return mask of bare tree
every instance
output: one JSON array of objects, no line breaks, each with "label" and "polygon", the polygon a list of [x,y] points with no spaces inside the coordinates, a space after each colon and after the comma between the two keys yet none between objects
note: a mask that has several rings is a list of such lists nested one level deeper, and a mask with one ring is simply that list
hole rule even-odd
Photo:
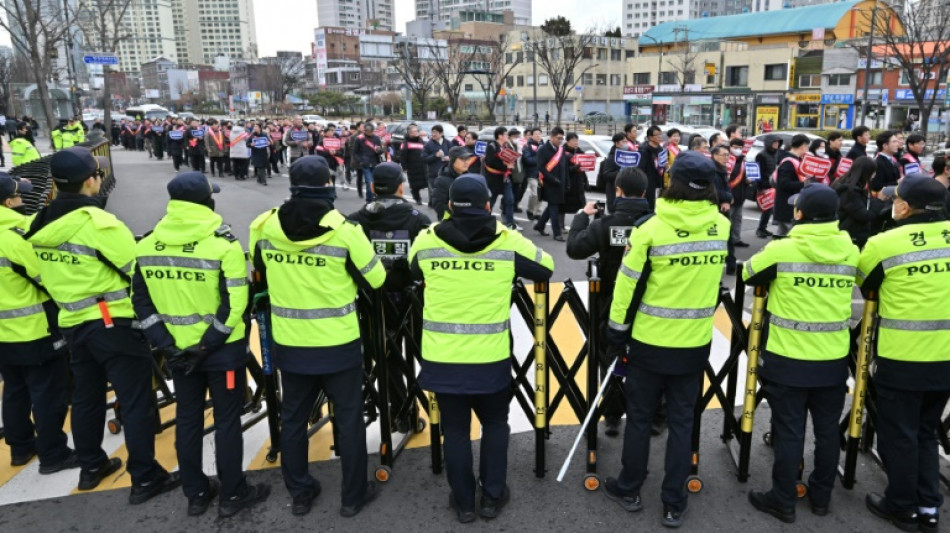
[{"label": "bare tree", "polygon": [[12,76],[14,68],[12,54],[0,54],[0,115],[15,115],[15,111],[12,108]]},{"label": "bare tree", "polygon": [[283,102],[286,96],[291,93],[296,89],[300,87],[306,73],[306,65],[302,56],[280,56],[261,59],[262,63],[273,65],[273,69],[268,71],[268,86],[271,93],[274,103]]},{"label": "bare tree", "polygon": [[397,56],[390,64],[395,68],[410,91],[413,98],[419,102],[421,108],[418,113],[425,117],[429,99],[432,95],[432,91],[438,81],[438,77],[436,73],[436,68],[433,61],[419,57],[418,51],[415,47],[407,46],[412,43],[405,43],[397,52]]},{"label": "bare tree", "polygon": [[437,42],[431,42],[427,45],[432,68],[446,99],[454,114],[459,109],[460,99],[465,79],[472,70],[472,63],[478,55],[479,50],[483,45],[483,41],[464,39],[448,42],[446,47],[440,47]]},{"label": "bare tree", "polygon": [[[83,35],[86,47],[94,51],[109,53],[117,53],[120,43],[132,37],[131,28],[123,22],[133,0],[81,0],[74,6],[74,20],[76,20]],[[112,106],[111,98],[112,92],[110,70],[109,65],[103,65],[103,83],[102,90],[104,97],[103,107],[104,111],[103,123],[106,131],[110,131]]]},{"label": "bare tree", "polygon": [[677,43],[677,48],[672,57],[668,57],[667,62],[673,72],[677,85],[679,85],[681,91],[684,91],[687,84],[695,83],[696,69],[696,64],[699,54],[699,49],[690,42],[688,33],[688,29],[681,29],[677,28],[677,34],[682,30],[685,35],[684,40]]},{"label": "bare tree", "polygon": [[530,53],[536,54],[538,65],[548,77],[548,81],[554,94],[556,123],[560,125],[564,105],[575,86],[575,82],[596,65],[585,57],[585,48],[591,44],[593,38],[587,34],[581,35],[574,32],[569,22],[563,17],[556,17],[545,22],[530,43]]},{"label": "bare tree", "polygon": [[65,38],[69,30],[65,14],[57,4],[48,0],[7,0],[0,3],[0,8],[5,16],[0,18],[0,28],[7,30],[16,53],[23,54],[28,57],[33,79],[42,104],[48,130],[51,131],[58,123],[54,114],[49,92],[48,79],[54,60],[57,56],[57,47]]},{"label": "bare tree", "polygon": [[[479,59],[489,67],[485,76],[485,80],[482,85],[488,107],[490,122],[495,122],[495,110],[502,91],[510,74],[519,63],[518,55],[513,53],[511,44],[504,33],[500,38],[498,44],[490,48],[490,52],[479,54]],[[507,62],[510,53],[512,60]],[[504,98],[501,104],[505,104]]]},{"label": "bare tree", "polygon": [[899,66],[920,111],[921,133],[926,136],[930,116],[937,100],[938,87],[945,80],[950,69],[950,12],[942,0],[922,0],[903,9],[899,6],[893,9],[888,7],[875,7],[873,11],[864,11],[865,20],[870,22],[873,40],[879,42],[866,51],[869,63],[877,54],[883,59]]}]

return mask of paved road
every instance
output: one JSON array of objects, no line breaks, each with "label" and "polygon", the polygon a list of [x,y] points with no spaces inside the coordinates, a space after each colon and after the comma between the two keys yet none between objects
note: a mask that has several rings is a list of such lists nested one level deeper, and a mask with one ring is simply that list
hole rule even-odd
[{"label": "paved road", "polygon": [[[333,460],[312,464],[312,471],[323,481],[324,491],[311,515],[301,520],[291,516],[278,469],[255,470],[250,479],[272,483],[275,492],[266,505],[228,521],[217,520],[215,512],[194,520],[185,516],[185,500],[178,491],[137,508],[126,505],[128,490],[124,489],[34,501],[0,507],[0,531],[177,531],[192,530],[260,531],[321,530],[405,531],[423,529],[439,531],[483,530],[488,531],[521,530],[596,531],[632,528],[650,531],[659,530],[659,485],[661,481],[663,440],[655,438],[649,477],[643,491],[647,511],[630,516],[598,493],[588,493],[582,489],[583,467],[579,453],[564,485],[553,479],[572,442],[577,426],[554,427],[548,445],[548,472],[544,480],[534,477],[534,436],[530,433],[513,434],[509,456],[512,503],[498,520],[462,526],[455,522],[446,502],[448,489],[443,477],[430,473],[428,448],[408,449],[397,461],[394,478],[387,484],[380,499],[357,518],[348,520],[338,516],[339,468]],[[820,519],[809,514],[806,504],[799,505],[799,522],[794,526],[785,526],[751,509],[746,500],[746,491],[767,486],[772,451],[761,443],[761,436],[767,429],[768,407],[759,410],[752,454],[752,480],[738,484],[731,461],[720,440],[722,412],[714,409],[704,416],[700,472],[705,484],[704,492],[691,498],[687,527],[695,531],[887,531],[887,526],[869,514],[862,505],[865,492],[883,489],[884,478],[879,468],[860,456],[856,491],[836,490],[830,516]],[[165,184],[173,175],[170,161],[151,162],[144,153],[126,153],[119,149],[114,155],[119,184],[108,206],[137,233],[148,231],[161,216],[166,202]],[[248,223],[259,213],[282,202],[288,195],[288,178],[274,177],[268,187],[216,177],[224,189],[217,199],[218,210],[246,244]],[[562,244],[529,231],[525,234],[556,256],[556,279],[583,279],[584,263],[567,259]],[[612,475],[619,468],[620,440],[602,438],[600,454],[601,474]],[[353,211],[361,205],[354,191],[339,191],[337,206],[343,212]],[[755,224],[750,221],[744,234],[745,241],[761,246],[753,236]],[[512,410],[512,424],[524,426],[523,413]],[[755,248],[739,251],[742,258]],[[49,482],[37,475],[35,483]],[[370,457],[371,466],[379,459]]]}]

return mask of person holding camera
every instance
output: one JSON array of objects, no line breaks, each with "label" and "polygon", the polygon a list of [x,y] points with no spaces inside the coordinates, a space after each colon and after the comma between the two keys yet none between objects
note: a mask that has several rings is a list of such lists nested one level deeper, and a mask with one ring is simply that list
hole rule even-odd
[{"label": "person holding camera", "polygon": [[[582,260],[598,253],[597,265],[601,282],[602,305],[600,309],[598,323],[606,325],[612,298],[614,285],[628,242],[630,234],[636,222],[651,213],[648,203],[644,196],[648,185],[648,179],[643,171],[635,167],[626,167],[619,172],[616,178],[611,180],[616,186],[616,195],[611,214],[604,216],[604,206],[598,202],[590,202],[574,216],[567,239],[567,254],[571,259]],[[619,435],[620,420],[624,414],[624,400],[619,386],[609,389],[604,401],[605,435],[613,437]]]},{"label": "person holding camera", "polygon": [[[204,515],[215,496],[219,496],[219,517],[228,517],[267,498],[270,492],[268,484],[248,485],[242,466],[243,456],[242,414],[247,377],[244,367],[248,354],[246,328],[248,292],[244,254],[241,245],[215,211],[213,194],[221,190],[202,173],[193,171],[179,174],[167,186],[170,198],[166,214],[151,233],[136,244],[136,262],[132,283],[132,303],[149,344],[163,355],[174,381],[176,396],[176,447],[184,493],[188,501],[188,516]],[[216,466],[220,482],[206,476],[202,469],[205,399],[209,392],[213,404]]]}]

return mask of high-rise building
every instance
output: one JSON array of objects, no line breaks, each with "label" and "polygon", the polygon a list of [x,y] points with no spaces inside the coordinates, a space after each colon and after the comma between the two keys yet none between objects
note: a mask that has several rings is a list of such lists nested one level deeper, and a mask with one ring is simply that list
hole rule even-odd
[{"label": "high-rise building", "polygon": [[371,29],[385,31],[393,31],[395,23],[394,14],[394,0],[317,0],[317,13],[319,25],[323,27],[335,27],[351,29]]},{"label": "high-rise building", "polygon": [[178,59],[173,19],[174,0],[133,0],[127,11],[123,22],[129,38],[120,42],[118,51],[119,65],[118,70],[127,74],[140,75],[140,65],[162,57],[176,64]]},{"label": "high-rise building", "polygon": [[462,12],[483,12],[500,14],[504,11],[512,11],[514,15],[514,25],[530,25],[532,17],[532,0],[415,0],[416,10],[415,9],[416,20],[440,21],[446,26],[451,26],[452,18],[459,18]]}]

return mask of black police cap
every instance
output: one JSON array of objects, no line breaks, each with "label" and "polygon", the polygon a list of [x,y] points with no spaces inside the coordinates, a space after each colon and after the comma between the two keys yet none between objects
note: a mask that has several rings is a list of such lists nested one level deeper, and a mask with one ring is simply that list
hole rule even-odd
[{"label": "black police cap", "polygon": [[331,180],[330,175],[330,170],[326,161],[322,156],[312,155],[299,158],[290,166],[289,172],[291,185],[295,187],[325,187],[329,185]]},{"label": "black police cap", "polygon": [[818,221],[828,221],[837,219],[837,214],[839,203],[839,198],[836,192],[828,186],[821,184],[808,184],[797,194],[790,197],[788,203],[792,205],[802,213],[805,220]]},{"label": "black police cap", "polygon": [[169,195],[172,200],[176,200],[187,201],[195,203],[201,203],[205,201],[214,193],[220,192],[220,187],[216,184],[212,183],[202,172],[194,171],[190,171],[179,174],[168,183],[167,188]]},{"label": "black police cap", "polygon": [[939,211],[943,209],[945,200],[948,193],[946,187],[930,176],[918,173],[912,173],[902,179],[896,190],[897,196],[905,201],[914,209],[924,209],[934,211]]},{"label": "black police cap", "polygon": [[454,207],[462,208],[471,207],[482,207],[490,200],[490,192],[484,177],[478,174],[466,173],[455,179],[450,187],[449,196]]},{"label": "black police cap", "polygon": [[32,183],[27,180],[19,180],[4,172],[0,172],[0,202],[18,195],[31,192],[33,189]]},{"label": "black police cap", "polygon": [[697,151],[686,151],[678,155],[671,169],[671,175],[673,180],[685,184],[694,189],[704,189],[716,179],[716,167],[714,162],[709,158]]},{"label": "black police cap", "polygon": [[50,159],[50,170],[55,183],[75,183],[82,182],[92,176],[98,171],[103,171],[111,167],[108,158],[92,155],[89,149],[84,147],[75,146],[56,152]]},{"label": "black police cap", "polygon": [[377,165],[373,170],[373,186],[377,194],[395,194],[402,181],[402,168],[396,163],[387,162]]}]

